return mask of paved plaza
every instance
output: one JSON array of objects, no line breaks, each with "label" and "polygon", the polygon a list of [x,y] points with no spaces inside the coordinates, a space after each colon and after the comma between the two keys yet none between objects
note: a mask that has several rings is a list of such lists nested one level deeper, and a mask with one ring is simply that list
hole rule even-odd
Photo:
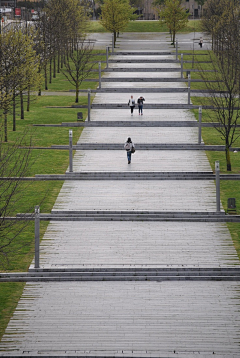
[{"label": "paved plaza", "polygon": [[[14,314],[0,343],[0,356],[53,357],[174,357],[189,358],[214,356],[235,358],[240,357],[240,286],[238,282],[223,280],[140,280],[136,277],[129,281],[123,279],[117,280],[46,282],[28,282]],[[239,260],[226,224],[218,222],[204,222],[111,220],[97,221],[87,220],[80,221],[51,221],[41,242],[40,251],[40,270],[104,269],[109,270],[137,268],[143,269],[222,268],[239,267]],[[170,212],[216,212],[216,191],[214,181],[210,180],[126,180],[71,180],[64,183],[52,211],[69,212],[75,211],[116,212],[153,211]],[[198,128],[186,127],[126,127],[85,127],[77,143],[111,144],[122,143],[130,136],[137,148],[129,166],[125,150],[80,150],[75,153],[73,164],[73,172],[109,173],[128,173],[179,172],[212,172],[205,151],[189,150],[138,150],[138,144],[196,144],[198,140]],[[109,63],[109,67],[114,69],[165,68],[166,72],[130,72],[132,78],[180,77],[180,72],[167,72],[168,68],[180,68],[178,63],[149,63],[148,58],[175,59],[168,34],[122,34],[117,42],[116,52],[141,51],[146,54],[114,55],[109,58],[127,61],[119,63]],[[128,108],[112,109],[95,109],[91,110],[91,121],[195,121],[194,117],[190,110],[168,109],[145,109],[140,117],[136,108],[132,117]],[[141,93],[149,104],[187,104],[187,93],[151,93],[151,88],[185,88],[185,83],[175,82],[130,82],[103,82],[102,88],[133,88],[132,94],[136,100],[140,94],[133,89],[144,87],[147,91]],[[115,104],[128,102],[130,93],[97,93],[93,103]],[[188,35],[179,35],[179,48],[190,50],[197,45],[200,34],[194,33]],[[110,44],[111,34],[92,34],[91,38],[96,40],[96,48],[104,48]],[[103,78],[119,77],[128,79],[129,72],[107,72]],[[149,51],[163,51],[167,55],[151,56]],[[145,59],[145,63],[133,63]],[[34,261],[30,268],[34,272]]]}]

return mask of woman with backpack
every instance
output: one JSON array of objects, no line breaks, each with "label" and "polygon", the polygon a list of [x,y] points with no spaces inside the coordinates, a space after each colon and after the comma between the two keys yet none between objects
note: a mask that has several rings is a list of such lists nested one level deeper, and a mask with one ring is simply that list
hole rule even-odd
[{"label": "woman with backpack", "polygon": [[131,162],[131,154],[135,152],[135,147],[133,143],[132,142],[131,138],[129,137],[125,143],[124,146],[124,148],[127,152],[127,154],[128,164],[132,163]]}]

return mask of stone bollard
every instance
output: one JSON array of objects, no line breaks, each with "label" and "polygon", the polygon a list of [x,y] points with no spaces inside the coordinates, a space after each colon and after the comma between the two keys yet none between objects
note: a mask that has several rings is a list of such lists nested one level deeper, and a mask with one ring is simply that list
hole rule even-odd
[{"label": "stone bollard", "polygon": [[88,121],[90,121],[90,117],[91,103],[91,91],[92,90],[88,89]]},{"label": "stone bollard", "polygon": [[73,154],[72,156],[73,149],[72,151],[73,143],[73,135],[72,130],[69,130],[69,172],[73,172]]},{"label": "stone bollard", "polygon": [[181,54],[181,80],[183,77],[183,54]]},{"label": "stone bollard", "polygon": [[33,267],[38,268],[39,268],[39,255],[40,237],[40,206],[35,206],[35,266]]},{"label": "stone bollard", "polygon": [[101,89],[101,62],[99,62],[99,89]]},{"label": "stone bollard", "polygon": [[106,68],[108,68],[108,46],[106,46]]},{"label": "stone bollard", "polygon": [[112,34],[112,53],[114,53],[114,34]]},{"label": "stone bollard", "polygon": [[201,142],[201,133],[202,117],[202,106],[199,106],[199,120],[198,135],[198,143],[200,146]]},{"label": "stone bollard", "polygon": [[176,62],[178,59],[178,41],[176,38]]},{"label": "stone bollard", "polygon": [[215,170],[216,186],[216,211],[219,212],[220,212],[220,170],[219,161],[215,161]]}]

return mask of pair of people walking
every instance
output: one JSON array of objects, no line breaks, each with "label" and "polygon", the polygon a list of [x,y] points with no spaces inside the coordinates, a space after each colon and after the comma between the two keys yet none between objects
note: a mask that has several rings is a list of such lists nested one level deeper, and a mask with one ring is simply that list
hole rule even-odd
[{"label": "pair of people walking", "polygon": [[[138,106],[139,114],[143,115],[143,102],[146,100],[141,96],[140,96],[137,101]],[[133,116],[133,111],[135,107],[135,99],[134,101],[132,94],[131,97],[129,100],[128,105],[130,106],[131,112],[131,116]]]}]

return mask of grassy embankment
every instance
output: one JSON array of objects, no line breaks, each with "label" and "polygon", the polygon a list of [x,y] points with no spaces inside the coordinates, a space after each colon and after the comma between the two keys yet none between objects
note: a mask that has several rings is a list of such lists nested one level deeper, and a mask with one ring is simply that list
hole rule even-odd
[{"label": "grassy embankment", "polygon": [[[227,199],[232,197],[236,198],[237,213],[240,214],[240,181],[221,181],[221,201],[225,210],[227,210]],[[184,64],[184,69],[199,68],[210,70],[212,70],[211,63],[205,63],[197,64],[197,62],[209,61],[209,57],[207,52],[203,50],[199,51],[195,51],[195,56],[189,55],[184,55],[184,60],[193,61],[193,57],[195,62]],[[219,132],[213,128],[202,128],[202,137],[205,144],[210,145],[224,145],[224,141]],[[225,152],[205,151],[211,165],[213,172],[215,169],[215,161],[219,159],[220,165],[220,173],[227,173],[226,165]],[[236,249],[240,258],[240,224],[236,223],[228,223],[227,225],[230,231]],[[230,173],[240,174],[240,152],[235,153],[231,151],[230,158],[231,156],[232,172]],[[191,100],[194,105],[201,105],[208,104],[207,98],[191,96]],[[206,89],[204,83],[192,82],[191,85],[191,89]],[[207,122],[211,121],[207,110],[203,110],[202,115],[202,121]],[[191,79],[200,79],[200,74],[197,72],[191,72]],[[240,147],[240,136],[234,144],[233,147]],[[196,119],[198,120],[198,110],[193,110]],[[240,130],[238,128],[236,135],[240,134]],[[189,51],[179,51],[183,53],[189,53]],[[209,80],[213,76],[209,72]],[[238,123],[240,124],[240,119]]]},{"label": "grassy embankment", "polygon": [[[69,128],[46,127],[31,127],[35,123],[48,123],[75,122],[78,110],[83,112],[83,118],[86,118],[87,110],[83,109],[75,109],[63,108],[59,109],[53,108],[46,108],[52,106],[70,106],[74,104],[74,97],[66,96],[48,96],[37,97],[31,105],[30,112],[26,113],[24,120],[17,119],[17,133],[11,132],[11,120],[9,116],[9,140],[12,141],[17,137],[24,133],[25,129],[29,127],[33,140],[33,146],[39,146],[48,147],[54,144],[68,144],[68,134]],[[41,202],[47,192],[47,196],[41,206],[41,212],[50,212],[53,205],[62,186],[62,182],[55,182],[48,181],[44,182],[37,182],[27,186],[23,183],[25,190],[22,191],[23,195],[17,211],[22,212],[29,211],[29,207],[33,207]],[[33,151],[34,162],[29,174],[33,175],[43,173],[64,173],[68,165],[68,152],[64,151],[50,150],[36,150]],[[21,295],[24,285],[23,283],[0,283],[0,339],[13,312]],[[18,239],[26,244],[20,250],[17,245],[12,249],[17,253],[10,258],[11,265],[8,270],[21,271],[26,271],[33,258],[34,242],[34,225],[30,223],[27,230]],[[237,198],[238,214],[240,211],[240,205],[239,182],[223,182],[221,185],[221,196],[222,202],[225,208],[228,196]],[[167,31],[163,27],[161,30],[157,21],[136,21],[129,24],[126,31],[141,32],[154,32]],[[53,83],[49,85],[49,91],[67,91],[72,88],[63,75],[58,74],[56,79],[53,79]],[[203,139],[206,144],[222,144],[220,137],[214,129],[203,129]],[[233,224],[228,225],[236,247],[240,256],[240,224]],[[224,153],[216,152],[207,152],[208,157],[213,168],[215,160],[220,160],[221,168],[221,172],[225,171],[225,166]],[[238,155],[232,154],[233,172],[239,172],[239,153],[235,153]],[[191,21],[184,32],[199,31],[198,21],[195,22]],[[91,24],[91,32],[103,32],[98,21]],[[73,131],[74,145],[81,134],[81,129],[73,127]],[[96,87],[96,83],[90,83],[84,82],[81,88],[84,89]],[[79,104],[87,104],[87,96],[80,96]],[[48,223],[44,222],[41,225],[41,236],[43,236]],[[200,99],[192,97],[192,101],[197,104]],[[203,110],[203,120],[207,121],[206,113]],[[192,88],[199,88],[200,84],[192,84]],[[240,146],[239,140],[235,145]],[[93,76],[97,79],[97,73]],[[185,68],[189,68],[189,63]],[[99,57],[97,61],[102,60]],[[197,110],[195,113],[197,118]]]},{"label": "grassy embankment", "polygon": [[[83,112],[83,118],[85,119],[87,115],[87,109],[67,108],[49,108],[54,106],[69,107],[75,104],[74,92],[72,96],[67,96],[62,93],[74,89],[64,76],[60,73],[53,79],[52,84],[48,84],[48,91],[41,96],[34,97],[31,103],[29,112],[25,112],[25,120],[17,119],[17,131],[12,133],[12,120],[10,115],[8,121],[8,141],[10,143],[23,136],[26,130],[28,131],[27,137],[31,137],[33,147],[49,147],[52,145],[68,144],[69,129],[73,129],[73,144],[76,144],[82,130],[80,127],[65,128],[63,127],[33,127],[33,124],[59,124],[63,122],[77,122],[77,112]],[[62,186],[63,182],[59,181],[38,181],[36,182],[23,182],[21,190],[22,195],[17,206],[16,212],[29,212],[34,210],[34,206],[41,203],[41,212],[50,212]],[[64,173],[68,166],[69,160],[68,151],[61,150],[33,149],[31,155],[31,165],[29,169],[29,176],[34,176],[35,174],[56,173]],[[20,235],[18,240],[21,244],[16,243],[12,245],[12,252],[9,258],[9,264],[6,270],[17,271],[27,271],[28,268],[34,256],[34,223],[30,222],[26,229]],[[25,283],[0,283],[0,340],[9,320],[12,315],[20,297]],[[96,88],[98,84],[97,82],[83,82],[80,89]],[[41,222],[40,229],[41,238],[43,236],[49,222]],[[79,104],[87,104],[87,96],[80,93]],[[106,61],[105,56],[96,56],[95,61]],[[92,73],[91,78],[98,78],[98,73]],[[48,95],[47,92],[54,92],[59,92],[54,95]],[[18,116],[20,111],[18,108],[17,112]],[[98,62],[95,67],[98,69]]]}]

